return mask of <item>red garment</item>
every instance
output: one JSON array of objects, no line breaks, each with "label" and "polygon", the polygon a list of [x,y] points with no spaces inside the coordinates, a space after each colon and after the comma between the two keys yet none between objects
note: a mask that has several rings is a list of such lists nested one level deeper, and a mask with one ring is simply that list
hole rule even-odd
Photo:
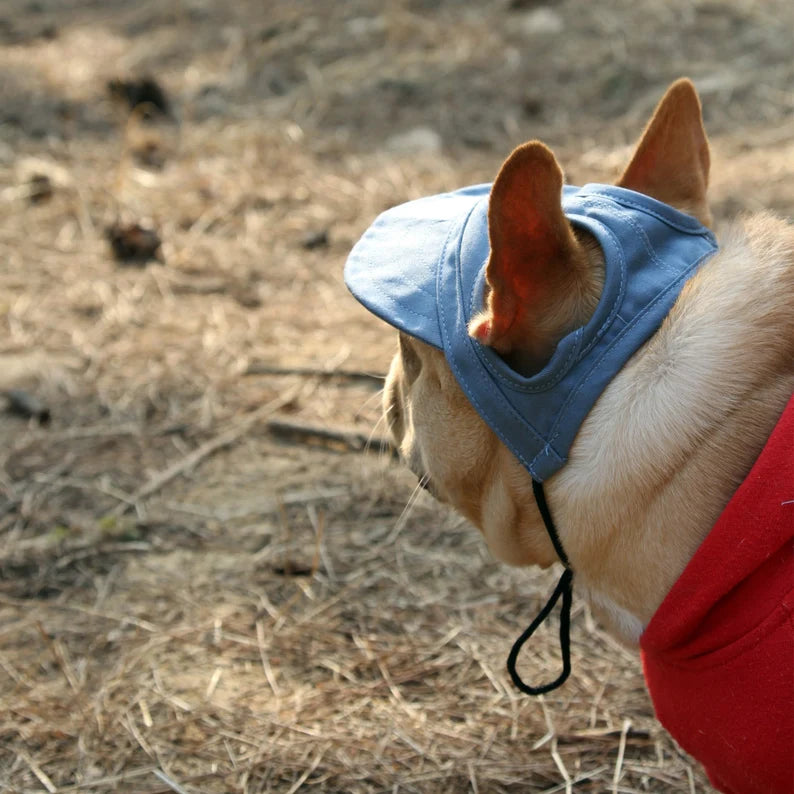
[{"label": "red garment", "polygon": [[730,794],[792,794],[794,790],[794,400],[793,396],[754,466],[653,617],[641,638],[645,676],[658,719],[682,747],[704,765],[715,787]]}]

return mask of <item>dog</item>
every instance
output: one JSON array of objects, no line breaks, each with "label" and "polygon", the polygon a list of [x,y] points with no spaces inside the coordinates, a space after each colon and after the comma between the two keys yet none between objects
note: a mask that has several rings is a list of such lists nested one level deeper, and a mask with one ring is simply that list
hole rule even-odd
[{"label": "dog", "polygon": [[353,248],[344,273],[349,288],[366,307],[399,330],[399,347],[385,383],[384,409],[396,446],[423,486],[478,526],[494,556],[512,565],[547,567],[562,559],[569,577],[554,592],[570,599],[572,580],[614,637],[641,648],[645,675],[658,717],[682,747],[703,763],[715,787],[733,794],[794,792],[794,297],[794,224],[766,212],[740,217],[715,234],[707,197],[710,156],[697,90],[683,78],[668,87],[616,185],[567,186],[553,153],[538,140],[521,145],[506,159],[493,183],[403,204],[382,214]]}]

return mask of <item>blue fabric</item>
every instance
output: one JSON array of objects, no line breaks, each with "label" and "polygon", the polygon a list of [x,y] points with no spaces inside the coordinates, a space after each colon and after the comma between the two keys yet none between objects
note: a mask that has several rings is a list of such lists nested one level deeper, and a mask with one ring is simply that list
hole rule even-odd
[{"label": "blue fabric", "polygon": [[562,339],[548,364],[537,374],[526,378],[510,368],[499,355],[467,335],[468,320],[484,307],[485,269],[489,254],[487,215],[490,185],[482,185],[406,203],[382,213],[352,250],[345,268],[345,284],[364,306],[391,325],[443,351],[456,378],[476,410],[537,481],[543,481],[564,465],[579,426],[609,382],[639,347],[658,329],[690,274],[718,249],[713,233],[692,217],[642,194],[613,186],[590,184],[581,188],[565,186],[561,202],[569,222],[592,233],[604,251],[606,271],[605,285],[595,313],[588,323]]}]

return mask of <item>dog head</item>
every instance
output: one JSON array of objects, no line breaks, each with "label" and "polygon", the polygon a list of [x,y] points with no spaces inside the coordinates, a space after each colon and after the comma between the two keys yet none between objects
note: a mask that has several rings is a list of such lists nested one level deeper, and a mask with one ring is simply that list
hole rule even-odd
[{"label": "dog head", "polygon": [[[483,309],[469,321],[468,334],[500,355],[515,371],[528,376],[541,370],[565,335],[585,324],[596,309],[604,282],[603,257],[597,242],[586,232],[574,229],[564,215],[561,202],[563,174],[553,154],[541,142],[534,141],[518,147],[504,163],[492,187],[488,209],[489,256]],[[384,409],[392,435],[405,461],[427,489],[441,501],[451,504],[481,529],[493,554],[509,564],[547,566],[557,559],[534,504],[531,479],[527,471],[495,435],[463,393],[442,352],[405,333],[400,333],[399,349],[391,365],[384,394]],[[689,80],[680,80],[670,87],[657,108],[617,185],[645,194],[693,216],[706,226],[712,222],[706,198],[709,164],[709,152],[697,96]],[[576,466],[575,442],[568,466]]]}]

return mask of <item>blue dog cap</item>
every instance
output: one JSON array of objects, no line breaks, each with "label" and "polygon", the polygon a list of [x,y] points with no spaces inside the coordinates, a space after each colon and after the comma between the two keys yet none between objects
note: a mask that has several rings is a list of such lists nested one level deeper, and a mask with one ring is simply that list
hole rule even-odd
[{"label": "blue dog cap", "polygon": [[368,309],[394,327],[443,351],[455,378],[476,410],[537,481],[542,481],[563,466],[580,425],[611,379],[662,323],[688,277],[717,250],[716,238],[697,219],[643,194],[609,185],[564,186],[560,201],[570,224],[591,234],[602,248],[605,264],[605,282],[597,308],[588,323],[564,336],[544,369],[527,377],[515,371],[493,350],[468,336],[468,323],[485,305],[486,285],[485,271],[489,256],[488,203],[491,186],[486,184],[402,204],[381,214],[354,247],[345,268],[345,282],[353,294]]},{"label": "blue dog cap", "polygon": [[[473,210],[479,206],[481,214],[486,214],[491,185],[484,184],[408,202],[387,210],[378,217],[351,251],[345,267],[345,283],[353,295],[369,310],[392,326],[437,348],[443,349],[437,294],[439,272],[445,261],[450,265],[458,246],[462,230]],[[485,264],[489,254],[488,240],[486,234],[479,237],[479,249],[465,258],[465,263],[479,271]]]}]

